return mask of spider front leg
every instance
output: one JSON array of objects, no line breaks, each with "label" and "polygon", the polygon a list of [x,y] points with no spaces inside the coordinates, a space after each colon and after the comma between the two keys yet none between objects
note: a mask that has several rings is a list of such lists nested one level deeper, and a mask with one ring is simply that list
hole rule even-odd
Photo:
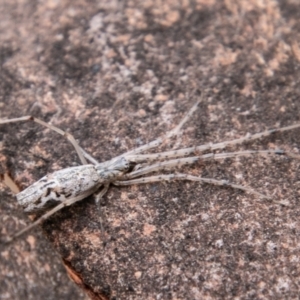
[{"label": "spider front leg", "polygon": [[[198,156],[187,157],[183,157],[164,161],[158,162],[154,164],[150,165],[146,165],[123,176],[125,180],[131,179],[154,172],[160,171],[172,168],[181,167],[181,166],[193,164],[198,161],[215,160],[221,159],[232,158],[241,156],[262,155],[260,156],[277,155],[284,155],[300,159],[300,156],[286,152],[282,150],[247,150],[243,151],[240,151],[224,153],[210,153]],[[147,160],[148,154],[143,155],[131,156],[125,158],[130,159],[135,162],[148,162]],[[162,153],[157,153],[156,160],[162,159],[160,155]],[[151,154],[149,155],[151,158],[155,158]]]},{"label": "spider front leg", "polygon": [[[126,154],[126,157],[130,160],[138,163],[143,162],[149,162],[153,161],[166,159],[177,158],[199,153],[200,152],[217,150],[226,148],[228,146],[232,146],[241,144],[247,141],[251,141],[272,135],[276,132],[282,132],[300,128],[300,123],[289,126],[283,127],[277,129],[267,130],[263,132],[251,135],[247,135],[243,137],[234,140],[217,143],[211,143],[198,146],[191,147],[175,150],[168,151],[152,154]],[[300,156],[296,154],[282,150],[264,150],[262,152],[269,152],[277,154],[284,155],[294,158],[299,158]]]},{"label": "spider front leg", "polygon": [[300,128],[300,123],[299,123],[292,125],[268,130],[258,133],[254,134],[250,134],[240,138],[229,141],[226,141],[218,143],[211,143],[193,147],[182,149],[184,151],[188,154],[194,153],[198,151],[200,152],[207,151],[211,151],[221,149],[223,149],[229,146],[233,146],[242,144],[242,143],[256,140],[261,138],[270,136],[278,132],[283,132],[295,129]]},{"label": "spider front leg", "polygon": [[[194,148],[187,148],[157,153],[151,154],[142,154],[125,156],[128,160],[137,163],[147,163],[155,161],[159,161],[172,159],[172,158],[176,159],[182,158],[189,155],[197,153],[194,146]],[[291,152],[286,151],[279,149],[275,150],[249,150],[234,152],[214,154],[215,153],[211,153],[204,155],[198,157],[204,159],[213,156],[218,159],[221,158],[227,158],[235,156],[244,156],[253,154],[264,155],[270,155],[274,154],[279,155],[284,155],[289,157],[294,158],[300,159],[300,155],[295,154]]]},{"label": "spider front leg", "polygon": [[[119,185],[125,185],[138,184],[162,181],[179,180],[200,181],[212,184],[224,186],[228,186],[233,188],[242,190],[266,199],[271,199],[270,197],[260,193],[251,188],[221,180],[215,180],[215,179],[199,177],[186,174],[157,175],[143,178],[136,178],[151,173],[192,164],[198,161],[213,160],[229,158],[241,156],[260,155],[264,156],[267,155],[288,155],[288,156],[300,158],[300,157],[286,152],[282,150],[247,150],[245,151],[241,151],[225,153],[218,153],[216,154],[212,153],[191,157],[179,158],[156,163],[156,164],[145,166],[123,176],[123,180],[116,181],[114,184]],[[146,160],[147,154],[145,155],[132,156],[137,160],[142,157]],[[274,201],[276,203],[288,205],[285,203]],[[155,157],[161,159],[160,153]]]}]

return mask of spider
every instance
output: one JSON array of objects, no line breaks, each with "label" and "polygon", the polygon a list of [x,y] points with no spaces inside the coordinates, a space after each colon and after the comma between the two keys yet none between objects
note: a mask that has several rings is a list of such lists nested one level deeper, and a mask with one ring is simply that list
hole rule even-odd
[{"label": "spider", "polygon": [[[276,132],[282,132],[295,129],[300,127],[300,123],[275,129],[268,130],[229,141],[220,142],[156,153],[146,154],[141,154],[151,149],[156,148],[173,136],[177,136],[184,124],[189,120],[203,98],[202,96],[185,115],[179,124],[165,135],[137,148],[104,162],[99,162],[80,147],[72,135],[52,125],[31,116],[24,116],[19,118],[0,120],[0,125],[26,121],[33,121],[56,132],[69,140],[79,156],[82,165],[63,169],[43,177],[16,195],[17,200],[26,213],[34,213],[45,210],[49,205],[55,203],[55,207],[51,209],[29,225],[13,235],[6,238],[5,243],[9,243],[43,222],[55,213],[63,208],[94,194],[98,210],[101,198],[105,195],[111,184],[119,186],[176,180],[183,180],[203,182],[216,185],[225,186],[251,193],[261,198],[272,199],[268,196],[260,193],[251,188],[221,180],[206,178],[179,173],[146,176],[150,173],[157,172],[192,164],[198,161],[213,160],[257,154],[262,155],[285,155],[299,159],[299,155],[281,150],[250,150],[220,153],[216,153],[212,151],[223,149],[228,146],[238,145],[246,141],[251,141],[269,136]],[[198,155],[205,151],[211,151],[210,153]]]}]

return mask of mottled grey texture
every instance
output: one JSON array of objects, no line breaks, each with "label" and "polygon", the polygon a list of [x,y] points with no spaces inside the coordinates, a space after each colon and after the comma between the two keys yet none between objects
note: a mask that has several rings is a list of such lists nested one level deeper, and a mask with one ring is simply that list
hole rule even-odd
[{"label": "mottled grey texture", "polygon": [[[71,132],[83,148],[100,160],[107,160],[154,138],[172,128],[199,96],[200,90],[206,94],[205,101],[185,128],[179,141],[185,146],[224,141],[277,126],[293,124],[300,121],[300,43],[300,9],[297,1],[254,1],[215,0],[183,1],[49,1],[40,2],[28,1],[1,1],[0,6],[0,118],[31,114]],[[61,257],[73,279],[94,299],[233,299],[267,299],[298,298],[300,285],[299,248],[299,195],[300,191],[299,161],[280,157],[269,158],[253,157],[198,164],[184,170],[190,174],[223,179],[246,185],[290,203],[287,208],[232,189],[187,182],[176,182],[110,189],[103,202],[106,247],[102,244],[97,211],[92,197],[59,212],[42,226],[45,235]],[[52,252],[44,253],[50,245],[41,234],[33,234],[17,242],[10,248],[1,250],[0,295],[16,299],[68,299],[73,289],[63,286],[67,279],[58,279],[62,270]],[[63,138],[33,123],[0,127],[1,149],[0,153],[1,171],[8,170],[16,182],[25,188],[49,172],[79,163],[76,153]],[[23,218],[12,195],[3,186],[0,206],[1,236],[23,227],[30,220]],[[265,149],[278,147],[298,153],[300,148],[299,129],[235,148],[236,149]]]}]

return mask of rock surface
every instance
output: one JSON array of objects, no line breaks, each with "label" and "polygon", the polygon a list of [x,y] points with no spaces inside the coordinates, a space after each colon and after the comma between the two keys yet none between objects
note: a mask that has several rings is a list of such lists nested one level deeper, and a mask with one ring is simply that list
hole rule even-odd
[{"label": "rock surface", "polygon": [[[205,97],[178,140],[165,147],[198,145],[232,139],[271,128],[299,123],[300,75],[300,8],[296,1],[249,0],[142,1],[49,0],[40,2],[15,0],[0,2],[0,118],[9,118],[31,114],[72,133],[83,148],[102,162],[158,137],[175,126],[203,91]],[[95,203],[91,197],[57,213],[41,226],[9,247],[0,249],[0,299],[84,299],[88,296],[92,299],[268,299],[298,298],[300,282],[299,251],[299,206],[299,161],[283,157],[253,157],[199,163],[178,171],[247,185],[290,205],[285,207],[230,188],[187,182],[158,183],[125,187],[111,187],[102,204],[103,208],[106,245],[102,239]],[[1,173],[9,172],[14,181],[23,189],[48,173],[81,163],[71,145],[60,136],[35,124],[15,124],[0,126],[0,151]],[[2,237],[11,233],[31,222],[23,214],[14,197],[5,186],[1,186],[0,216]],[[282,149],[300,153],[299,129],[227,149],[231,151],[246,149]],[[85,295],[69,281],[59,260],[59,255],[72,279],[85,291]]]}]

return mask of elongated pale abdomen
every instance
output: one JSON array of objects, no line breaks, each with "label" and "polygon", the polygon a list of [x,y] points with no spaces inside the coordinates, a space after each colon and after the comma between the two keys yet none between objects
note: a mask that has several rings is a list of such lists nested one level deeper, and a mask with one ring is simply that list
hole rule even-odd
[{"label": "elongated pale abdomen", "polygon": [[84,165],[82,166],[73,167],[60,170],[45,176],[27,188],[23,191],[16,195],[17,200],[24,209],[25,212],[36,212],[63,201],[72,197],[78,196],[81,194],[85,194],[90,190],[92,194],[97,187],[101,186],[101,180],[96,170],[94,165]]}]

